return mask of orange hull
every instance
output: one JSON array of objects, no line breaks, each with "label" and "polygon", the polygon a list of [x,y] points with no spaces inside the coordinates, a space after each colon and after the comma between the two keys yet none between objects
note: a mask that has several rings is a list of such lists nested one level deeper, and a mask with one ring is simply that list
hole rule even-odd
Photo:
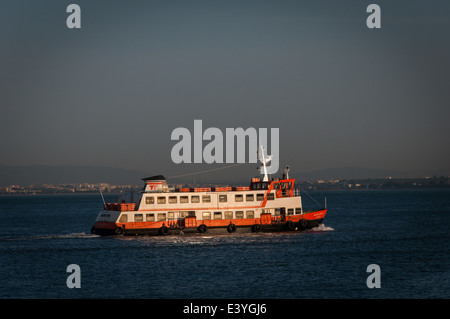
[{"label": "orange hull", "polygon": [[[140,222],[120,222],[116,223],[112,222],[95,222],[94,226],[95,232],[100,234],[135,235],[143,234],[148,235],[162,235],[186,233],[203,233],[214,228],[215,232],[222,230],[225,232],[232,233],[238,230],[241,232],[272,231],[295,231],[308,229],[320,224],[325,217],[327,210],[321,210],[298,215],[286,216],[284,219],[280,216],[263,215],[259,218],[226,219],[212,220],[198,220],[188,217],[183,219],[170,221]],[[203,227],[207,231],[202,231]]]}]

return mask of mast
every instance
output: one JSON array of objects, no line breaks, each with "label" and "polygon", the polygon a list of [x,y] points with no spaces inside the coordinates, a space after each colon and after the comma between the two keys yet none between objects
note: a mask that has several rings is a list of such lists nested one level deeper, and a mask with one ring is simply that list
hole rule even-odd
[{"label": "mast", "polygon": [[106,208],[106,203],[103,195],[102,192],[101,188],[99,188],[102,199],[104,204],[104,208]]},{"label": "mast", "polygon": [[272,157],[273,156],[269,155],[268,154],[267,159],[264,155],[264,149],[262,145],[262,144],[260,145],[261,151],[259,158],[260,162],[263,164],[263,172],[264,176],[263,181],[265,182],[269,181],[267,171],[266,163],[270,162]]},{"label": "mast", "polygon": [[286,178],[289,179],[289,176],[290,166],[288,165],[287,164],[285,168]]}]

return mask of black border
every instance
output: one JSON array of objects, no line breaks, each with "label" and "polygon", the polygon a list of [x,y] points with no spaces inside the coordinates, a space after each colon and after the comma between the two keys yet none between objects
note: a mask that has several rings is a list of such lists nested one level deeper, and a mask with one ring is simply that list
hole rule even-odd
[{"label": "black border", "polygon": [[[403,318],[407,315],[416,315],[432,310],[433,312],[442,310],[450,304],[448,299],[300,299],[167,299],[1,299],[0,303],[3,313],[10,310],[16,318],[22,315],[54,314],[61,318],[77,316],[102,317],[115,317],[128,318],[132,317],[147,318],[153,317],[174,318],[283,318],[287,317],[300,318],[307,315],[323,317],[328,316],[344,315],[361,318],[387,316],[400,314]],[[265,313],[227,313],[228,304],[251,304],[264,305]],[[204,305],[215,306],[223,311],[217,310],[214,316],[210,314],[184,314],[185,305],[189,307],[191,303],[198,306]],[[236,305],[231,308],[236,310]]]}]

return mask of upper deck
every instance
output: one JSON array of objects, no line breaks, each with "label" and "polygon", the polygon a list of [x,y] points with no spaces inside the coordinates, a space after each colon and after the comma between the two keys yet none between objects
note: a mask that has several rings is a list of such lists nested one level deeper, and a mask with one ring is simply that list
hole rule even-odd
[{"label": "upper deck", "polygon": [[[294,188],[295,179],[273,179],[269,181],[262,181],[258,178],[253,178],[249,187],[239,186],[187,188],[170,188],[165,180],[157,180],[153,179],[145,179],[145,186],[138,196],[126,196],[122,196],[122,204],[106,204],[106,210],[132,211],[137,210],[191,210],[214,209],[261,208],[276,206],[283,202],[288,202],[295,203],[296,208],[301,206],[299,189]],[[160,175],[156,178],[165,178]]]}]

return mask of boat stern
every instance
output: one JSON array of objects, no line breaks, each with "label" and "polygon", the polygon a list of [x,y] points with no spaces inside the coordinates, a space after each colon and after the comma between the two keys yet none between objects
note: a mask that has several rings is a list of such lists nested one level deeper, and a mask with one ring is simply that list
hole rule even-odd
[{"label": "boat stern", "polygon": [[117,223],[122,211],[129,211],[134,209],[134,204],[123,203],[121,204],[105,204],[105,210],[101,211],[98,215],[91,229],[91,233],[99,235],[115,235],[118,227]]}]

